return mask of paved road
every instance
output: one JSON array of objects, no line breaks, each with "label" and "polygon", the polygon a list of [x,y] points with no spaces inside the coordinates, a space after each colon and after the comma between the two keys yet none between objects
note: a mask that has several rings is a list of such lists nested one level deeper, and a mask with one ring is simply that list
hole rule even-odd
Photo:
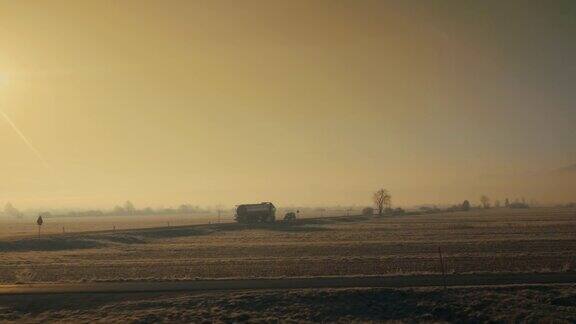
[{"label": "paved road", "polygon": [[[53,294],[88,293],[126,293],[159,292],[228,290],[277,289],[326,288],[377,287],[399,288],[404,287],[424,287],[443,286],[443,279],[441,275],[420,275],[414,276],[359,277],[288,278],[278,279],[244,279],[156,282],[152,281],[132,282],[63,283],[41,284],[0,285],[0,295]],[[485,274],[463,275],[449,275],[446,282],[448,286],[518,285],[523,284],[576,284],[576,273],[553,273],[549,274]]]}]

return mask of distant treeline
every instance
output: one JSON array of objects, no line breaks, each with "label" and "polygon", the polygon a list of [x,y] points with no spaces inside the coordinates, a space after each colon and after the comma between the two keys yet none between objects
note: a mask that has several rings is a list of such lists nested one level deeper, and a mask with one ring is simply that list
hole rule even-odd
[{"label": "distant treeline", "polygon": [[[128,201],[109,210],[101,209],[62,211],[45,211],[31,210],[23,212],[16,208],[11,203],[7,203],[0,212],[0,216],[19,218],[32,215],[36,216],[40,214],[44,217],[83,217],[116,216],[161,215],[187,215],[215,213],[232,213],[233,215],[235,208],[228,208],[216,207],[210,208],[202,207],[190,204],[183,204],[178,207],[165,207],[153,208],[149,207],[137,209],[132,202]],[[517,209],[530,208],[534,204],[529,204],[523,199],[516,199],[512,201],[505,199],[503,205],[497,199],[493,205],[488,197],[482,196],[480,200],[480,204],[473,205],[467,200],[460,204],[440,208],[433,205],[423,206],[419,206],[408,211],[401,208],[384,207],[382,211],[382,215],[404,215],[427,214],[446,212],[466,211],[474,209],[506,208]],[[277,209],[281,213],[298,211],[304,214],[309,215],[327,216],[332,215],[373,215],[378,212],[377,208],[369,207],[362,208],[357,206],[347,207],[340,206],[330,207],[296,207],[292,206]],[[554,207],[561,208],[576,208],[576,202],[561,204],[554,205]]]},{"label": "distant treeline", "polygon": [[98,210],[72,211],[66,212],[68,213],[53,214],[49,212],[45,212],[41,214],[44,217],[77,217],[112,216],[126,216],[149,215],[162,215],[185,214],[201,214],[209,212],[209,210],[189,204],[183,204],[176,208],[171,207],[165,208],[154,208],[148,207],[141,209],[136,208],[132,202],[128,201],[122,206],[118,205],[111,210]]}]

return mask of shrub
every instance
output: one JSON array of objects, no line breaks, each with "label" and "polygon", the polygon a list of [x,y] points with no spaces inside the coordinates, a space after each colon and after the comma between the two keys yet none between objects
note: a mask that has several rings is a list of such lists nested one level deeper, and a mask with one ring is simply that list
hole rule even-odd
[{"label": "shrub", "polygon": [[469,211],[471,206],[470,207],[470,202],[467,200],[465,200],[462,204],[461,208],[462,208],[463,211]]}]

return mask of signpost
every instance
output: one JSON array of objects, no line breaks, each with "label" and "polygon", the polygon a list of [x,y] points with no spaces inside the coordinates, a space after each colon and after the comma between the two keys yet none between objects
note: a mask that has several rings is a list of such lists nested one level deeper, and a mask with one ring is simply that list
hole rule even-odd
[{"label": "signpost", "polygon": [[41,215],[40,214],[36,222],[38,226],[38,235],[40,238],[41,231],[41,227],[43,223],[43,219]]}]

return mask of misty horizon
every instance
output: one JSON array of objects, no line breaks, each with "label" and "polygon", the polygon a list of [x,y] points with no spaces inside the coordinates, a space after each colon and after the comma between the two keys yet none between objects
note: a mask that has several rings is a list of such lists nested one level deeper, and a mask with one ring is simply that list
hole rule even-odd
[{"label": "misty horizon", "polygon": [[173,1],[167,5],[152,1],[128,1],[111,3],[60,1],[32,6],[17,1],[1,4],[0,89],[0,144],[2,151],[0,174],[0,204],[11,202],[22,208],[103,208],[128,199],[139,205],[175,205],[188,201],[205,206],[223,204],[231,206],[245,202],[273,201],[282,206],[369,205],[371,192],[382,187],[392,191],[396,205],[449,204],[486,195],[497,197],[530,197],[546,203],[573,202],[576,190],[571,172],[559,176],[553,172],[576,163],[575,97],[570,85],[576,82],[576,72],[569,64],[576,55],[574,13],[566,2],[554,5],[514,2],[459,3],[442,6],[434,3],[365,1],[350,7],[343,2],[277,2],[251,1],[232,11],[224,2],[199,2]]},{"label": "misty horizon", "polygon": [[88,0],[0,1],[0,323],[576,323],[576,0],[567,0]]}]

